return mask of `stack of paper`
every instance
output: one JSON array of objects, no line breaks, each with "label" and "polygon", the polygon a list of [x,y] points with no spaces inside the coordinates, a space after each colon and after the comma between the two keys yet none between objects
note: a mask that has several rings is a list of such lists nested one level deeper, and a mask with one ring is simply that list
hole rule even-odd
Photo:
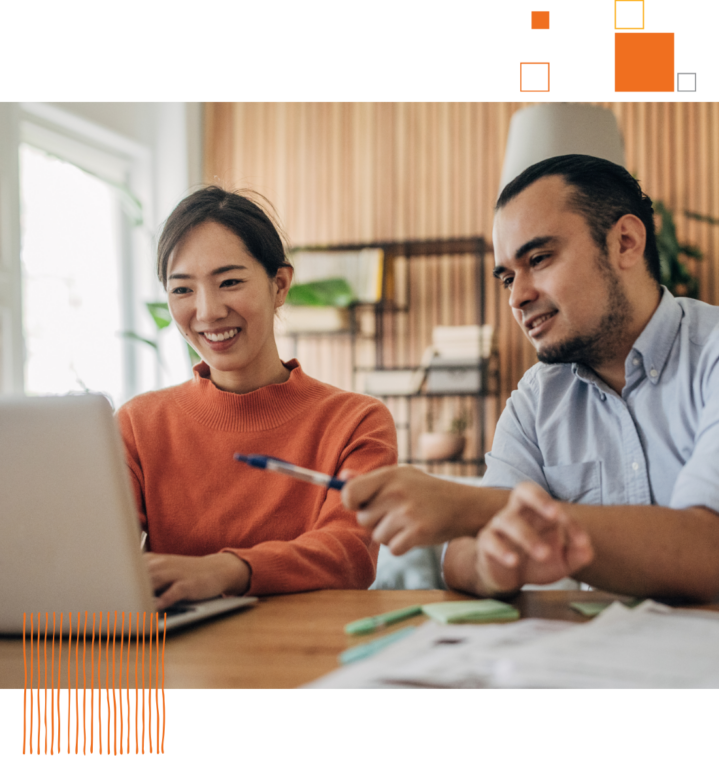
[{"label": "stack of paper", "polygon": [[632,609],[616,602],[600,615],[585,624],[547,620],[528,619],[506,624],[472,625],[441,625],[429,622],[377,655],[332,673],[313,683],[312,687],[484,687],[559,688],[719,688],[719,613],[711,611],[672,609],[649,600]]}]

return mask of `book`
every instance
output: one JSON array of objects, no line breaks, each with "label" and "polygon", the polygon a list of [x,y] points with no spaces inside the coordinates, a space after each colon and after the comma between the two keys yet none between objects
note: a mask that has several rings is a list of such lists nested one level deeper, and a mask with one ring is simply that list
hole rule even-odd
[{"label": "book", "polygon": [[494,327],[488,324],[483,325],[447,326],[435,326],[432,335],[432,342],[438,357],[450,359],[474,359],[487,358],[491,356],[494,338]]},{"label": "book", "polygon": [[350,330],[350,314],[348,309],[335,307],[305,306],[285,305],[282,310],[277,323],[277,330],[280,335],[285,335],[297,333],[329,333]]}]

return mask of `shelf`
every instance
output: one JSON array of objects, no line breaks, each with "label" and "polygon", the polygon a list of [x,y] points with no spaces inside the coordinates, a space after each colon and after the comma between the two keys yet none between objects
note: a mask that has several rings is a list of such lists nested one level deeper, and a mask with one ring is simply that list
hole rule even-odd
[{"label": "shelf", "polygon": [[[463,386],[463,391],[407,391],[413,384],[397,375],[399,392],[385,392],[370,375],[382,371],[408,372],[419,369],[419,360],[430,341],[427,337],[433,326],[470,324],[498,326],[500,299],[497,281],[487,280],[493,267],[492,249],[481,236],[424,240],[386,241],[301,247],[303,251],[352,251],[367,248],[381,248],[384,252],[381,299],[375,302],[357,302],[351,305],[349,328],[343,331],[306,333],[288,331],[286,335],[297,341],[301,337],[348,339],[347,358],[351,365],[351,386],[356,391],[363,391],[366,382],[377,391],[370,394],[386,403],[396,420],[396,428],[402,432],[403,455],[409,455],[425,414],[445,420],[451,419],[451,412],[465,410],[475,426],[469,439],[468,453],[483,457],[488,449],[488,413],[498,410],[501,387],[498,350],[493,348],[491,357],[473,360],[465,366],[433,364],[431,371],[438,374],[424,384],[439,387]],[[484,459],[462,459],[450,462],[413,458],[406,463],[437,469],[444,465],[448,473],[459,473],[482,474]],[[439,307],[450,294],[459,304],[450,313]],[[401,360],[416,360],[415,365],[398,365]],[[488,302],[488,286],[493,294]],[[387,379],[395,379],[394,374],[387,374]]]}]

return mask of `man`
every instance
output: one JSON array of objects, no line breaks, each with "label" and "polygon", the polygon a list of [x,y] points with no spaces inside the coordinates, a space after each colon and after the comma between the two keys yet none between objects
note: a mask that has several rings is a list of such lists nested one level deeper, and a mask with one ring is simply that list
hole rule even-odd
[{"label": "man", "polygon": [[443,561],[447,586],[481,595],[509,594],[527,583],[549,583],[570,575],[597,587],[633,595],[678,596],[708,602],[719,595],[719,308],[688,299],[676,299],[661,285],[651,202],[626,170],[605,160],[572,154],[536,163],[505,187],[497,203],[493,237],[497,277],[507,291],[513,315],[537,351],[540,362],[526,373],[500,418],[481,488],[451,484],[409,467],[381,469],[349,481],[342,499],[394,554],[451,539]]}]

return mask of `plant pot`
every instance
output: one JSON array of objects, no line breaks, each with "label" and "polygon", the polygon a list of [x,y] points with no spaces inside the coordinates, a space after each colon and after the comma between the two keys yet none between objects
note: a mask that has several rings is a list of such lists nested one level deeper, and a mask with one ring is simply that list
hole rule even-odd
[{"label": "plant pot", "polygon": [[449,461],[461,457],[465,447],[466,440],[464,436],[451,433],[432,433],[426,432],[419,435],[419,453],[422,458],[429,461]]}]

